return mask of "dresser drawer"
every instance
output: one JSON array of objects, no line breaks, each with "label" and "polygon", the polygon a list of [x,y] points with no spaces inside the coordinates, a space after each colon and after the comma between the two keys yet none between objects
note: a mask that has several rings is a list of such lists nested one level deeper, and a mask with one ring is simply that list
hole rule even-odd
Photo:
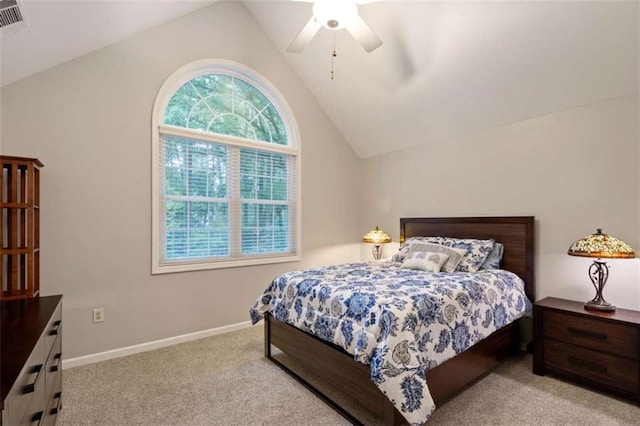
[{"label": "dresser drawer", "polygon": [[545,367],[552,370],[569,373],[589,381],[601,383],[627,392],[638,393],[640,389],[640,378],[639,363],[604,353],[552,340],[546,340],[544,344],[544,357]]},{"label": "dresser drawer", "polygon": [[[24,367],[11,389],[4,403],[5,411],[3,414],[3,424],[14,425],[26,423],[31,423],[25,419],[33,414],[29,412],[31,406],[35,403],[42,402],[45,388],[45,364],[46,358],[44,352],[44,339],[40,338]],[[4,417],[6,414],[6,424]]]},{"label": "dresser drawer", "polygon": [[61,380],[55,386],[59,390],[53,393],[48,395],[49,400],[47,403],[47,407],[45,412],[43,421],[42,421],[41,425],[46,426],[51,426],[55,424],[58,412],[60,408],[61,400]]},{"label": "dresser drawer", "polygon": [[550,311],[545,311],[543,319],[543,335],[567,343],[574,344],[615,355],[635,360],[640,359],[640,334],[638,328],[619,322],[611,322],[596,318],[592,318]]},{"label": "dresser drawer", "polygon": [[60,303],[55,310],[51,318],[48,323],[44,333],[45,339],[45,351],[48,355],[57,337],[61,334],[62,318],[61,319],[62,312],[62,307]]},{"label": "dresser drawer", "polygon": [[56,384],[59,384],[61,379],[61,338],[59,335],[53,345],[46,363],[46,373],[45,377],[46,387],[46,391],[49,396],[60,389],[55,389]]},{"label": "dresser drawer", "polygon": [[43,424],[45,416],[44,404],[46,400],[44,381],[42,379],[38,385],[37,385],[33,395],[30,400],[21,423],[23,425],[38,426]]}]

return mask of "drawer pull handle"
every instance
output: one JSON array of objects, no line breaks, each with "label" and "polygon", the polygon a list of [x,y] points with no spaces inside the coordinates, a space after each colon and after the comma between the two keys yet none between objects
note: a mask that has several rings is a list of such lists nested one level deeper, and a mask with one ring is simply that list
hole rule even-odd
[{"label": "drawer pull handle", "polygon": [[35,391],[35,385],[37,382],[41,371],[43,366],[44,365],[40,364],[33,367],[30,374],[32,375],[35,374],[35,377],[33,381],[24,386],[22,393],[24,394],[31,393]]},{"label": "drawer pull handle", "polygon": [[60,320],[58,320],[53,323],[54,330],[53,328],[49,333],[49,335],[57,335],[62,321]]},{"label": "drawer pull handle", "polygon": [[54,372],[58,371],[61,358],[61,353],[57,353],[54,357],[55,361],[56,360],[55,364],[51,366],[50,371],[50,372]]},{"label": "drawer pull handle", "polygon": [[568,327],[567,330],[572,334],[577,335],[581,337],[597,340],[601,341],[605,341],[607,340],[607,336],[606,334],[594,332],[586,330],[579,329],[572,327]]},{"label": "drawer pull handle", "polygon": [[58,401],[56,405],[55,403],[55,407],[50,410],[50,414],[53,415],[57,414],[59,410],[60,404],[61,392],[56,392],[54,395],[54,400],[57,399]]},{"label": "drawer pull handle", "polygon": [[607,367],[596,363],[584,360],[571,356],[569,356],[568,359],[569,362],[575,365],[586,368],[590,370],[602,373],[607,373]]},{"label": "drawer pull handle", "polygon": [[37,422],[38,426],[39,425],[44,413],[43,411],[39,411],[39,412],[33,414],[31,418],[31,423]]}]

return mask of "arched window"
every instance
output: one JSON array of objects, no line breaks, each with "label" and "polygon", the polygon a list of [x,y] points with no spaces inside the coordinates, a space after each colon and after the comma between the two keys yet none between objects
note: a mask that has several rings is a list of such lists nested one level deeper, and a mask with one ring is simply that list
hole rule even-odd
[{"label": "arched window", "polygon": [[219,60],[203,60],[186,65],[172,74],[165,82],[157,95],[152,118],[153,160],[153,219],[153,273],[173,272],[299,260],[300,221],[299,184],[299,135],[293,114],[277,89],[256,72],[236,63]]}]

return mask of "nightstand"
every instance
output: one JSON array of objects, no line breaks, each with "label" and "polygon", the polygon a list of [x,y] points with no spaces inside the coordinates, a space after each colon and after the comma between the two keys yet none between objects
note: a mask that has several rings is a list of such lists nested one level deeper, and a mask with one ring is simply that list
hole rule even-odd
[{"label": "nightstand", "polygon": [[611,312],[588,311],[583,308],[585,303],[554,298],[546,298],[534,304],[533,318],[534,322],[534,345],[533,372],[538,375],[549,373],[604,391],[631,399],[640,405],[640,312],[622,309]]}]

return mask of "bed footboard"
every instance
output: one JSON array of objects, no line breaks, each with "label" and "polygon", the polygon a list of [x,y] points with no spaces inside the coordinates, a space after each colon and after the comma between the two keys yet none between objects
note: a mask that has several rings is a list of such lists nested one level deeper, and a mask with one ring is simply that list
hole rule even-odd
[{"label": "bed footboard", "polygon": [[[290,368],[271,355],[271,345],[275,346],[324,382],[357,401],[378,417],[384,420],[384,425],[397,425],[406,424],[404,417],[371,381],[369,367],[355,361],[352,356],[338,346],[328,343],[287,324],[280,322],[267,313],[265,317],[265,356],[289,374],[351,422],[355,424],[362,424],[358,419]],[[494,369],[503,358],[517,350],[517,324],[510,324],[494,333],[468,350],[445,362],[427,373],[427,382],[436,406],[441,405],[472,383]]]},{"label": "bed footboard", "polygon": [[384,419],[385,425],[397,425],[406,424],[405,419],[370,379],[370,370],[367,366],[355,361],[352,356],[337,346],[330,344],[304,332],[290,325],[280,322],[267,313],[264,320],[265,324],[265,356],[289,374],[352,423],[358,425],[362,423],[342,407],[290,368],[271,355],[271,345],[275,346],[305,368],[309,372],[318,377],[325,383],[357,401],[378,417]]}]

